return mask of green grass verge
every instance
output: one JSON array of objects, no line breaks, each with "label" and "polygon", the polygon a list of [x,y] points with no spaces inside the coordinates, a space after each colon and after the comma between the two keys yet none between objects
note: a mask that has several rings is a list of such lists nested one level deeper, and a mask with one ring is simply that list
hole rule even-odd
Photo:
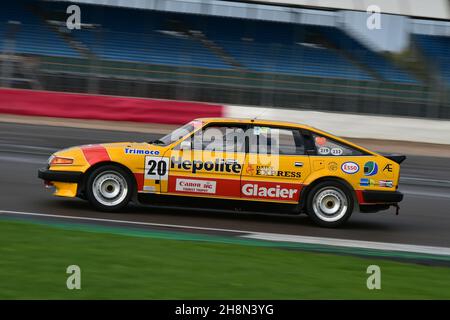
[{"label": "green grass verge", "polygon": [[[235,244],[173,240],[115,234],[82,230],[76,230],[16,221],[1,220],[0,225],[0,299],[7,299],[312,299],[412,299],[425,298],[450,299],[450,268],[401,263],[373,258],[364,258]],[[366,286],[366,268],[373,263],[381,267],[382,290],[368,290]],[[81,290],[67,290],[66,285],[66,267],[73,264],[81,266]]]}]

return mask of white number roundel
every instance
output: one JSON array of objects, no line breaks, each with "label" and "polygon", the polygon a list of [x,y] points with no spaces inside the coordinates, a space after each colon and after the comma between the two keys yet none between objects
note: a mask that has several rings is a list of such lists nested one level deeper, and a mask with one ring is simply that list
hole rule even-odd
[{"label": "white number roundel", "polygon": [[340,148],[332,148],[331,150],[331,154],[337,156],[339,156],[343,154],[343,150]]},{"label": "white number roundel", "polygon": [[330,154],[330,148],[326,147],[321,147],[318,149],[318,153],[321,155],[325,155]]}]

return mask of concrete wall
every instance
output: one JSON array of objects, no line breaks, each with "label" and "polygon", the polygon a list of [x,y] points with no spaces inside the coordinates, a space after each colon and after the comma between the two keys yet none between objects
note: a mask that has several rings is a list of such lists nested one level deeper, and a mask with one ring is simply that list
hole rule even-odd
[{"label": "concrete wall", "polygon": [[428,120],[412,118],[380,116],[310,111],[303,111],[284,109],[261,108],[240,106],[225,106],[224,111],[224,117],[249,118],[259,117],[258,119],[280,120],[306,124],[342,137],[355,138],[365,138],[385,140],[393,140],[443,144],[450,145],[450,121],[434,120]]},{"label": "concrete wall", "polygon": [[248,2],[253,2],[290,5],[305,6],[310,6],[316,8],[326,8],[352,10],[362,11],[366,11],[369,5],[378,5],[383,13],[397,14],[417,17],[421,17],[450,20],[450,5],[448,0],[356,0],[301,0],[245,0]]}]

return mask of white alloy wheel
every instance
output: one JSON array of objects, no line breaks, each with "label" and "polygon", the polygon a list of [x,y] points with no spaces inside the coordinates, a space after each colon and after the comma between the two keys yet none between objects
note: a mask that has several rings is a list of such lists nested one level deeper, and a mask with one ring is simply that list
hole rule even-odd
[{"label": "white alloy wheel", "polygon": [[318,218],[326,222],[334,222],[338,221],[346,215],[348,208],[348,200],[346,195],[343,191],[338,188],[331,186],[325,187],[317,191],[314,196],[312,202],[314,212]]},{"label": "white alloy wheel", "polygon": [[126,179],[119,172],[115,171],[108,171],[110,170],[101,172],[97,175],[92,183],[92,191],[93,195],[97,201],[101,204],[105,206],[111,207],[116,206],[120,204],[126,199],[129,192],[129,187]]}]

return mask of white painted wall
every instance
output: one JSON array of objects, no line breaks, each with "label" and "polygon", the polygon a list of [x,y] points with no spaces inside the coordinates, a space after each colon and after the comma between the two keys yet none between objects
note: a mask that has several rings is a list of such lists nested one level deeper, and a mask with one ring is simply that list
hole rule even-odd
[{"label": "white painted wall", "polygon": [[243,118],[251,118],[258,117],[258,119],[277,120],[306,124],[342,137],[355,138],[363,138],[406,141],[442,144],[450,145],[450,121],[440,120],[430,120],[411,118],[351,114],[339,113],[294,110],[236,106],[225,106],[224,117]]},{"label": "white painted wall", "polygon": [[356,11],[340,11],[338,14],[338,26],[348,34],[374,51],[378,51],[401,52],[409,46],[410,19],[404,16],[387,14],[379,14],[379,29],[376,28],[368,29],[367,22],[370,17],[371,13]]},{"label": "white painted wall", "polygon": [[308,6],[318,8],[326,8],[350,10],[365,11],[369,5],[378,5],[384,13],[421,17],[450,20],[450,5],[448,0],[355,0],[274,0],[247,0],[245,1],[253,2],[277,4],[282,4],[302,6]]}]

